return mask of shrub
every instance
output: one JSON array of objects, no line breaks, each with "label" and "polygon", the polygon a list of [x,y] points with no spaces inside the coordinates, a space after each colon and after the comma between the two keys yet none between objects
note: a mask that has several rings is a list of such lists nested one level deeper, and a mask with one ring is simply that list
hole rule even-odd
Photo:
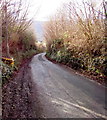
[{"label": "shrub", "polygon": [[3,84],[11,78],[12,74],[15,69],[15,67],[13,66],[8,65],[4,63],[2,63],[2,84]]},{"label": "shrub", "polygon": [[98,75],[101,76],[105,76],[107,72],[107,60],[105,57],[106,52],[105,47],[105,42],[104,33],[105,31],[104,26],[104,22],[101,15],[96,12],[96,7],[93,6],[93,3],[84,3],[79,6],[75,3],[70,2],[70,3],[65,4],[64,7],[55,14],[46,25],[45,36],[47,43],[47,55],[58,62],[60,62],[66,64],[75,69],[81,70],[85,70],[87,72],[96,76]]}]

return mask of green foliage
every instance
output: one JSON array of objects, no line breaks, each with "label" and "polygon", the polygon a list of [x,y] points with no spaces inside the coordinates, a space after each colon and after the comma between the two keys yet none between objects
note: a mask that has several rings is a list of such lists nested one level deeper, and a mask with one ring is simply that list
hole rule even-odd
[{"label": "green foliage", "polygon": [[[35,49],[36,49],[35,42],[36,42],[34,36],[32,35],[34,34],[29,31],[30,32],[26,31],[25,31],[19,34],[20,38],[19,42],[20,46],[22,46],[22,49],[26,51],[26,50]],[[22,44],[20,44],[20,43],[21,43]]]},{"label": "green foliage", "polygon": [[22,60],[25,60],[31,58],[35,53],[36,55],[37,51],[33,49],[26,51],[25,53],[21,52],[14,54],[15,59],[15,63],[14,66],[8,65],[4,63],[2,63],[2,84],[6,83],[11,77],[14,71],[16,70],[17,71],[20,65]]},{"label": "green foliage", "polygon": [[[34,30],[33,30],[31,25],[32,21],[30,18],[30,20],[26,19],[28,14],[28,7],[26,8],[25,6],[25,11],[22,10],[22,1],[21,1],[18,3],[17,4],[19,6],[18,9],[14,6],[16,6],[16,3],[15,1],[6,1],[8,2],[4,2],[4,5],[8,10],[5,11],[3,8],[5,7],[1,7],[2,13],[3,13],[2,18],[2,53],[3,57],[13,57],[15,61],[14,60],[15,64],[14,67],[8,65],[4,63],[2,65],[2,77],[3,83],[8,80],[9,80],[14,71],[14,70],[18,70],[19,67],[23,60],[29,59],[30,58],[35,54],[38,52],[35,44],[36,40],[36,36],[33,34]],[[13,16],[13,12],[12,12],[13,10],[15,14]],[[8,16],[8,19],[5,17]],[[23,14],[19,14],[23,12]],[[6,54],[8,53],[8,55]],[[8,52],[7,51],[8,49]]]},{"label": "green foliage", "polygon": [[22,53],[23,60],[24,59],[30,58],[32,55],[36,54],[37,51],[33,49],[29,50],[24,53]]},{"label": "green foliage", "polygon": [[[80,5],[74,2],[71,3],[68,3],[64,5],[60,11],[53,16],[52,17],[48,23],[47,21],[46,27],[45,36],[47,44],[47,55],[58,62],[63,63],[68,65],[74,69],[89,73],[97,78],[98,75],[99,79],[101,77],[105,78],[107,75],[107,57],[106,59],[107,51],[107,46],[106,41],[107,43],[107,37],[106,33],[105,23],[104,19],[101,19],[101,15],[95,12],[94,9],[95,6],[86,6],[89,4],[83,3],[84,8],[82,8],[82,4]],[[92,16],[91,18],[89,17]]]},{"label": "green foliage", "polygon": [[77,49],[79,48],[74,46],[73,47],[69,49],[69,45],[68,47],[66,43],[65,45],[63,39],[58,39],[60,40],[54,40],[51,46],[51,51],[48,51],[47,49],[47,56],[50,57],[55,60],[60,63],[66,64],[76,70],[84,70],[96,76],[98,75],[102,76],[106,75],[107,71],[107,59],[104,58],[106,57],[101,54],[96,56],[94,55],[96,54],[90,54],[89,51],[81,51],[81,49]]},{"label": "green foliage", "polygon": [[[8,65],[3,63],[2,66],[2,82],[3,84],[10,79],[12,75],[15,70],[19,70],[18,69],[20,66],[23,60],[25,60],[31,58],[35,53],[36,55],[37,51],[35,43],[36,40],[34,36],[33,37],[33,33],[30,32],[32,31],[22,31],[24,32],[14,33],[13,31],[11,38],[11,40],[9,40],[10,54],[14,59],[15,60],[14,63],[15,63],[14,67]],[[6,52],[4,48],[3,50],[3,56],[5,56],[5,52]],[[4,41],[3,40],[3,45],[5,45]]]},{"label": "green foliage", "polygon": [[13,71],[14,73],[15,67],[14,66],[10,66],[4,63],[2,63],[2,84],[3,84],[11,78]]}]

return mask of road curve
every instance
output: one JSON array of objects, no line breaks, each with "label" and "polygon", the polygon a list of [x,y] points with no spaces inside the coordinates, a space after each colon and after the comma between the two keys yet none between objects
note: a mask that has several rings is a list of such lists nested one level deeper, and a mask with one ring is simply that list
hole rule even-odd
[{"label": "road curve", "polygon": [[[51,62],[45,58],[45,53],[41,53],[33,57],[33,58],[30,64],[32,77],[34,84],[36,87],[37,93],[36,95],[38,99],[39,108],[35,108],[38,112],[38,117],[47,118],[103,118],[107,119],[106,109],[105,105],[106,101],[105,96],[105,92],[106,88],[102,86],[97,84],[98,83],[93,82],[87,78],[83,77],[84,76],[77,75],[58,65]],[[42,110],[41,111],[41,112],[38,111]]]}]

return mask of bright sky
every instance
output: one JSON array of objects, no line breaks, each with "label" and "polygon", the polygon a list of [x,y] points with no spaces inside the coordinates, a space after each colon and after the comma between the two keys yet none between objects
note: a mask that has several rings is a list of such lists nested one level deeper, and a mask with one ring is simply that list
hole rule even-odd
[{"label": "bright sky", "polygon": [[31,14],[30,15],[31,17],[34,13],[34,12],[38,11],[35,17],[35,19],[40,21],[47,20],[47,17],[51,15],[52,14],[54,14],[58,7],[59,8],[61,5],[61,3],[69,1],[67,0],[30,0],[31,2],[31,7],[32,5],[30,12]]},{"label": "bright sky", "polygon": [[[60,7],[62,3],[70,1],[74,1],[72,0],[30,0],[31,7],[29,17],[30,17],[34,15],[35,12],[36,14],[36,15],[34,19],[38,21],[42,21],[47,20],[50,15],[54,14],[56,10]],[[91,1],[95,2],[96,1],[98,4],[101,3],[102,0],[94,0],[94,1],[92,0]],[[80,3],[80,2],[84,0],[78,0],[76,1]],[[89,0],[85,0],[83,1],[87,1]]]}]

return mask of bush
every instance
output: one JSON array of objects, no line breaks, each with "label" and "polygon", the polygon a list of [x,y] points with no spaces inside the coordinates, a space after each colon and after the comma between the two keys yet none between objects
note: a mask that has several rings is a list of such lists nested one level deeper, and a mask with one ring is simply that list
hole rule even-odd
[{"label": "bush", "polygon": [[81,6],[77,6],[80,4],[70,2],[70,3],[65,4],[55,15],[50,18],[50,21],[46,23],[45,30],[45,36],[47,44],[47,55],[58,62],[66,64],[73,68],[73,69],[80,70],[84,71],[96,76],[103,76],[105,77],[107,73],[107,64],[106,51],[105,40],[106,42],[105,34],[104,19],[103,21],[102,16],[95,11],[96,7],[93,6],[93,3],[89,2],[89,3],[82,2]]},{"label": "bush", "polygon": [[11,66],[4,63],[2,63],[2,84],[3,84],[11,78],[13,71],[14,73],[15,67],[13,66]]}]

